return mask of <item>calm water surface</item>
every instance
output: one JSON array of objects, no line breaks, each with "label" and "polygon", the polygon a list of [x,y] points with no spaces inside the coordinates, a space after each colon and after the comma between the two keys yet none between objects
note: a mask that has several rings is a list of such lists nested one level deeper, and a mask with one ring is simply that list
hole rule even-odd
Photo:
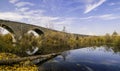
[{"label": "calm water surface", "polygon": [[50,60],[39,66],[39,70],[42,71],[120,71],[120,53],[119,51],[115,52],[112,48],[104,47],[85,47],[87,48],[83,48],[72,50],[71,50],[64,52],[60,55]]}]

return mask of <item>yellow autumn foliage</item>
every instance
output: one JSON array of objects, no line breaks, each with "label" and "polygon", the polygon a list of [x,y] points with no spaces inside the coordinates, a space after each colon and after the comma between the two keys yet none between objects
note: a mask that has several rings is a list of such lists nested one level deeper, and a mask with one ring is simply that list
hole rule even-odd
[{"label": "yellow autumn foliage", "polygon": [[[37,66],[33,64],[29,61],[24,61],[22,62],[18,63],[20,64],[8,65],[0,65],[0,71],[38,71],[38,70]],[[17,58],[21,58],[13,54],[9,53],[0,53],[0,60],[6,59]]]}]

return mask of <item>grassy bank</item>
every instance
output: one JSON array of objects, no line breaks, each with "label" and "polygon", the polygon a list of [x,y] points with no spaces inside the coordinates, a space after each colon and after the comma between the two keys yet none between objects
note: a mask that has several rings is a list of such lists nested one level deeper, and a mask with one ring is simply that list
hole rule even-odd
[{"label": "grassy bank", "polygon": [[23,36],[22,35],[22,39],[18,40],[15,46],[13,45],[12,38],[10,34],[2,35],[0,35],[0,50],[1,48],[0,52],[3,52],[16,54],[22,56],[27,56],[25,52],[27,50],[32,50],[32,47],[38,47],[39,49],[38,54],[45,54],[49,53],[62,51],[72,49],[78,47],[96,46],[108,45],[109,46],[120,48],[120,36],[118,35],[113,35],[115,34],[111,35],[107,34],[104,36],[95,36],[81,37],[77,37],[71,34],[72,35],[69,35],[61,33],[58,32],[58,33],[49,32],[48,34],[42,35],[38,37],[34,36],[32,35],[34,34],[29,34],[29,35],[27,34]]}]

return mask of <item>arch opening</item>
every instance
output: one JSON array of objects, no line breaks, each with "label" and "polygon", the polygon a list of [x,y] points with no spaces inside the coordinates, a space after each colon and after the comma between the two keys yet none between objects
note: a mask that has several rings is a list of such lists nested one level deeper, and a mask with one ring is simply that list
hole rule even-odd
[{"label": "arch opening", "polygon": [[14,32],[11,28],[7,26],[2,24],[0,27],[5,29],[9,32],[13,34],[14,34]]},{"label": "arch opening", "polygon": [[33,29],[27,32],[30,34],[31,33],[35,36],[39,36],[45,33],[42,33],[44,32],[38,29]]},{"label": "arch opening", "polygon": [[8,34],[11,35],[12,38],[12,42],[16,42],[15,35],[14,37],[14,32],[11,28],[7,26],[2,24],[0,27],[0,35],[4,35],[3,36]]},{"label": "arch opening", "polygon": [[44,34],[43,31],[42,31],[38,29],[34,29],[34,31],[40,35]]}]

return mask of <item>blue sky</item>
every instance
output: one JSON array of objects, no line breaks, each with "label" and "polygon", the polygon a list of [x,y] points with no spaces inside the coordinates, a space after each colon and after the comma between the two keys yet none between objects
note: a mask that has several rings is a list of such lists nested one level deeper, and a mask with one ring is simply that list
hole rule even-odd
[{"label": "blue sky", "polygon": [[62,30],[64,26],[66,27],[66,31],[70,33],[84,34],[93,35],[105,35],[106,33],[110,33],[110,34],[114,31],[118,31],[116,32],[120,33],[120,0],[0,0],[0,19],[10,20],[14,21],[23,22],[40,26],[47,27],[57,30]]}]

